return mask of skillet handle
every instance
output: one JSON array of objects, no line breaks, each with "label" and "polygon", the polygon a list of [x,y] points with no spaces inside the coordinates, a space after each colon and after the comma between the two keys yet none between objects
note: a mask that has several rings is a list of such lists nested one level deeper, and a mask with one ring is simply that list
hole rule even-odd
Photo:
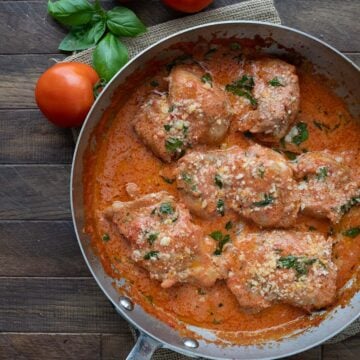
[{"label": "skillet handle", "polygon": [[126,360],[151,360],[153,353],[163,345],[154,339],[143,333],[140,333],[140,336],[139,336],[135,345],[132,350],[129,354]]}]

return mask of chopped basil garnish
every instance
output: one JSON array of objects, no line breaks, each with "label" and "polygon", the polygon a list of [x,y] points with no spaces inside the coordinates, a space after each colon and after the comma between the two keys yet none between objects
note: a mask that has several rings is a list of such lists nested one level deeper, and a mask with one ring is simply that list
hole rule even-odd
[{"label": "chopped basil garnish", "polygon": [[224,200],[220,199],[217,202],[217,206],[216,208],[218,213],[222,216],[224,216],[225,212],[225,207]]},{"label": "chopped basil garnish", "polygon": [[213,254],[219,256],[217,255],[221,255],[223,248],[225,244],[231,241],[230,236],[229,234],[223,235],[222,232],[217,230],[217,231],[212,232],[209,236],[213,238],[214,240],[218,242],[217,248],[216,249]]},{"label": "chopped basil garnish", "polygon": [[231,42],[229,46],[231,50],[237,50],[241,49],[241,48],[240,44],[236,42]]},{"label": "chopped basil garnish", "polygon": [[173,207],[170,203],[162,203],[159,208],[160,213],[165,214],[169,214],[169,215],[174,213],[175,211]]},{"label": "chopped basil garnish", "polygon": [[356,205],[360,204],[360,195],[352,198],[345,204],[340,207],[340,211],[343,215],[350,211],[351,208]]},{"label": "chopped basil garnish", "polygon": [[259,177],[263,179],[265,174],[265,169],[263,165],[259,166],[257,169],[257,173]]},{"label": "chopped basil garnish", "polygon": [[283,152],[286,157],[290,160],[294,160],[296,159],[298,154],[295,153],[290,151],[285,151]]},{"label": "chopped basil garnish", "polygon": [[220,241],[223,237],[223,235],[221,231],[217,230],[208,235],[212,238],[217,241]]},{"label": "chopped basil garnish", "polygon": [[347,237],[354,238],[360,234],[360,227],[352,227],[354,228],[350,228],[342,233],[343,235]]},{"label": "chopped basil garnish", "polygon": [[173,184],[175,181],[175,179],[172,179],[162,175],[159,176],[165,181],[165,182],[169,184]]},{"label": "chopped basil garnish", "polygon": [[159,233],[152,233],[147,236],[147,240],[150,245],[152,245],[158,237]]},{"label": "chopped basil garnish", "polygon": [[282,86],[280,87],[284,86],[280,81],[278,78],[279,77],[274,77],[273,79],[268,82],[268,84],[274,87],[278,87]]},{"label": "chopped basil garnish", "polygon": [[169,106],[168,112],[170,113],[174,111],[175,107],[176,106],[172,104],[172,105]]},{"label": "chopped basil garnish", "polygon": [[232,221],[228,221],[225,225],[225,229],[229,231],[231,228],[232,230],[233,225]]},{"label": "chopped basil garnish", "polygon": [[165,131],[168,131],[166,132],[170,131],[171,127],[171,125],[169,124],[165,124],[164,127]]},{"label": "chopped basil garnish", "polygon": [[147,253],[146,253],[143,258],[145,259],[143,260],[149,260],[153,258],[154,258],[158,259],[159,257],[158,258],[159,251],[151,251]]},{"label": "chopped basil garnish", "polygon": [[192,176],[189,174],[185,172],[182,172],[181,175],[182,180],[186,183],[189,184],[193,183],[192,182]]},{"label": "chopped basil garnish", "polygon": [[221,176],[218,174],[216,174],[214,178],[214,181],[217,186],[218,186],[221,190],[223,186],[223,182]]},{"label": "chopped basil garnish", "polygon": [[159,86],[159,82],[155,80],[152,80],[150,83],[151,86],[154,87],[155,87]]},{"label": "chopped basil garnish", "polygon": [[319,181],[323,181],[328,175],[328,168],[326,167],[320,167],[317,172],[316,175],[317,180]]},{"label": "chopped basil garnish", "polygon": [[307,126],[307,124],[303,122],[300,122],[295,125],[297,130],[298,134],[292,137],[291,142],[298,146],[302,143],[307,140],[309,136]]},{"label": "chopped basil garnish", "polygon": [[315,227],[310,225],[308,228],[309,231],[316,231],[317,229]]},{"label": "chopped basil garnish", "polygon": [[255,84],[252,76],[244,75],[243,75],[241,79],[237,80],[232,83],[225,86],[225,90],[234,94],[234,95],[241,96],[246,98],[250,101],[251,105],[255,107],[257,104],[257,100],[252,96],[251,92]]},{"label": "chopped basil garnish", "polygon": [[269,205],[273,203],[275,199],[271,194],[266,194],[265,192],[264,197],[264,199],[257,202],[253,202],[253,204],[251,205],[258,207],[264,207]]},{"label": "chopped basil garnish", "polygon": [[170,152],[175,152],[179,150],[181,150],[181,148],[184,144],[183,141],[177,138],[173,138],[171,137],[167,139],[166,138],[165,145],[166,149]]},{"label": "chopped basil garnish", "polygon": [[102,240],[106,242],[108,242],[110,240],[110,236],[106,233],[105,232],[102,236]]},{"label": "chopped basil garnish", "polygon": [[210,73],[208,73],[204,74],[201,78],[201,80],[203,83],[211,85],[212,88],[212,81],[213,81],[212,77]]},{"label": "chopped basil garnish", "polygon": [[283,256],[278,259],[277,264],[277,268],[294,269],[296,272],[297,277],[301,277],[302,276],[307,275],[310,266],[316,262],[318,260],[315,258],[308,258],[303,256],[299,257],[291,255],[287,256]]}]

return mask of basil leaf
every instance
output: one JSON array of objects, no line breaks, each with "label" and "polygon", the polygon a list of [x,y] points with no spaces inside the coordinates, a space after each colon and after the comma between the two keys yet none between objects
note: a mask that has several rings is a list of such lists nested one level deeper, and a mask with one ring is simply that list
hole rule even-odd
[{"label": "basil leaf", "polygon": [[48,13],[55,19],[61,23],[67,26],[76,26],[85,24],[90,22],[95,11],[94,6],[86,0],[61,0],[54,2],[50,0],[48,2]]},{"label": "basil leaf", "polygon": [[93,53],[93,60],[92,58],[93,65],[100,77],[108,81],[116,74],[118,70],[126,64],[128,60],[128,53],[126,48],[113,34],[109,33],[99,42]]},{"label": "basil leaf", "polygon": [[274,198],[271,194],[264,193],[264,199],[256,202],[253,202],[252,205],[256,207],[264,207],[269,205],[273,203],[275,199]]},{"label": "basil leaf", "polygon": [[292,137],[291,142],[298,146],[303,142],[306,141],[309,137],[308,129],[307,128],[307,124],[302,122],[300,122],[296,124],[296,126],[298,134]]},{"label": "basil leaf", "polygon": [[73,27],[68,34],[62,41],[59,46],[59,50],[65,51],[69,51],[82,50],[95,46],[100,39],[103,35],[106,29],[105,21],[101,20],[94,24],[88,25],[83,26]]},{"label": "basil leaf", "polygon": [[357,237],[360,233],[360,227],[354,227],[352,228],[351,228],[343,232],[343,235],[347,237],[353,238]]},{"label": "basil leaf", "polygon": [[129,9],[125,7],[115,7],[115,8],[107,12],[107,26],[112,33],[119,36],[126,36],[133,37],[143,33],[147,30],[145,26],[141,21],[135,14],[134,12]]}]

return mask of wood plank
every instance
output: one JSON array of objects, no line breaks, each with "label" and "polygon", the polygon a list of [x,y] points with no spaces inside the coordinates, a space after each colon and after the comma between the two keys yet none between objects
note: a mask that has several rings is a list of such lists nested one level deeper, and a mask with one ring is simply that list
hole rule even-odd
[{"label": "wood plank", "polygon": [[[358,36],[354,36],[354,32],[357,27],[360,9],[355,0],[334,0],[330,2],[326,0],[305,0],[301,1],[285,0],[276,0],[276,5],[284,24],[303,30],[323,39],[343,51],[360,51],[360,40]],[[27,53],[56,53],[58,45],[65,33],[64,29],[47,16],[45,0],[41,1],[8,1],[0,2],[0,31],[2,35],[2,40],[0,44],[0,53],[4,54]],[[147,25],[151,25],[169,20],[181,15],[167,8],[158,1],[139,0],[134,2],[130,2],[126,5],[135,10],[139,16]],[[217,0],[209,9],[235,3],[239,1],[233,0]],[[116,4],[116,1],[108,1],[106,6],[110,7]],[[17,30],[21,28],[21,36],[17,36]],[[339,14],[341,14],[341,24],[339,24]]]},{"label": "wood plank", "polygon": [[[39,110],[0,110],[0,164],[13,164],[18,163],[22,164],[31,163],[49,163],[58,164],[71,163],[74,149],[74,143],[70,129],[61,129],[48,122],[40,112]],[[1,95],[6,92],[0,90]]]},{"label": "wood plank", "polygon": [[0,278],[0,332],[34,332],[75,333],[114,333],[125,334],[129,331],[126,321],[120,317],[92,278]]},{"label": "wood plank", "polygon": [[0,83],[0,92],[2,95],[0,99],[0,108],[11,109],[22,108],[37,108],[35,101],[34,92],[37,80],[40,76],[47,68],[56,63],[55,60],[61,60],[66,56],[59,54],[44,54],[34,55],[23,54],[19,55],[0,55],[0,77],[2,80]]},{"label": "wood plank", "polygon": [[275,5],[278,11],[283,24],[303,31],[311,34],[327,42],[341,51],[360,51],[360,37],[355,35],[358,28],[358,23],[360,16],[360,7],[358,1],[352,0],[334,0],[330,1],[324,0],[304,0],[300,1],[286,0],[275,0]]},{"label": "wood plank", "polygon": [[0,218],[5,220],[14,219],[18,220],[23,219],[33,219],[37,220],[48,219],[62,220],[71,218],[70,212],[69,193],[70,165],[0,165],[0,197],[2,200],[0,203]]},{"label": "wood plank", "polygon": [[128,332],[121,334],[102,334],[101,348],[102,360],[114,360],[125,359],[127,355],[128,355],[134,344],[134,340],[129,329]]},{"label": "wood plank", "polygon": [[[52,277],[66,277],[64,276],[77,277],[84,276],[89,277],[91,275],[82,257],[74,231],[72,222],[54,221],[47,222],[31,221],[12,221],[10,222],[0,222],[0,276],[5,276]],[[24,261],[24,255],[27,255]]]},{"label": "wood plank", "polygon": [[70,334],[14,334],[8,333],[6,334],[0,334],[0,360],[29,360],[33,359],[40,360],[92,360],[101,360],[101,335],[95,334],[94,335],[88,334],[84,335]]},{"label": "wood plank", "polygon": [[360,353],[360,334],[347,339],[339,343],[335,344],[325,344],[323,347],[323,360],[358,360]]},{"label": "wood plank", "polygon": [[285,358],[285,360],[321,360],[321,346],[319,346],[314,348],[296,355],[289,357]]}]

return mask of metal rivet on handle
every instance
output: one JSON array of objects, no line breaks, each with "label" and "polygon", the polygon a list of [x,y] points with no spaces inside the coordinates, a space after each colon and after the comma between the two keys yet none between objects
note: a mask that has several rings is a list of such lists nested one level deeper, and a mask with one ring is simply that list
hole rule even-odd
[{"label": "metal rivet on handle", "polygon": [[120,304],[122,308],[127,309],[125,310],[132,311],[134,307],[134,306],[132,302],[129,298],[125,297],[121,297],[119,301]]},{"label": "metal rivet on handle", "polygon": [[184,347],[185,346],[189,348],[197,348],[199,345],[198,341],[194,340],[196,339],[187,338],[183,340]]}]

